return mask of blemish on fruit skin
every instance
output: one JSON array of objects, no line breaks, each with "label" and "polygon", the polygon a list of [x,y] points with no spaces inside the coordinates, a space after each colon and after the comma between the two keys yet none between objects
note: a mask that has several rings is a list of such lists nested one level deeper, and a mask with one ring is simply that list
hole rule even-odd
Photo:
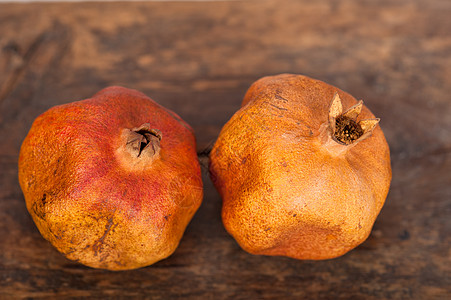
[{"label": "blemish on fruit skin", "polygon": [[275,98],[284,102],[288,102],[289,100],[281,96],[280,96],[279,92],[280,93],[279,91],[275,96]]},{"label": "blemish on fruit skin", "polygon": [[53,231],[51,227],[48,227],[48,230],[50,234],[58,240],[61,240],[62,238],[61,234],[57,234]]},{"label": "blemish on fruit skin", "polygon": [[47,202],[47,195],[45,192],[42,197],[37,201],[34,202],[32,206],[32,209],[36,215],[38,217],[43,220],[45,220],[45,214],[46,216],[45,210],[45,206]]},{"label": "blemish on fruit skin", "polygon": [[102,250],[102,247],[104,243],[104,241],[106,237],[114,225],[114,227],[118,225],[116,224],[114,224],[113,221],[113,217],[109,217],[111,218],[108,218],[103,235],[92,245],[92,249],[94,250],[94,255],[97,256],[99,252],[103,251]]},{"label": "blemish on fruit skin", "polygon": [[44,193],[41,199],[41,202],[43,206],[46,204],[46,200],[47,196],[46,193]]},{"label": "blemish on fruit skin", "polygon": [[279,110],[287,111],[289,109],[285,108],[272,104],[269,105]]}]

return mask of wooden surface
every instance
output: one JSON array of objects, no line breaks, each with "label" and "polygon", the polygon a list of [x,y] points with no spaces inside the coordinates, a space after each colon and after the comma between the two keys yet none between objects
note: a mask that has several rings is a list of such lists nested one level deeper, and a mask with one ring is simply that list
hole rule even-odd
[{"label": "wooden surface", "polygon": [[[451,2],[439,0],[395,1],[290,1],[270,0],[262,1],[33,4],[0,4],[0,114],[0,299],[61,297],[177,299],[451,299],[451,293],[451,21]],[[171,257],[152,266],[134,271],[114,272],[91,269],[67,260],[40,236],[26,209],[17,178],[17,159],[20,145],[35,118],[51,106],[86,98],[107,85],[121,85],[140,90],[179,114],[196,130],[199,152],[212,143],[222,127],[237,109],[247,88],[258,77],[283,72],[306,74],[335,85],[362,99],[380,120],[392,153],[393,181],[387,201],[368,240],[359,247],[341,258],[328,261],[298,261],[281,257],[253,256],[242,251],[223,228],[220,218],[221,201],[209,179],[203,158],[205,193],[204,202],[189,226],[178,249]]]}]

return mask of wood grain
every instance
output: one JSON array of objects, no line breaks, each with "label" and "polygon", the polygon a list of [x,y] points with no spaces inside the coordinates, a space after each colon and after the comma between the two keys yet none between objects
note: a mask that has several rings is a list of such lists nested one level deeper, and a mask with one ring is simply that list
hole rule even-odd
[{"label": "wood grain", "polygon": [[[449,96],[451,92],[451,2],[437,0],[363,1],[317,1],[266,0],[261,1],[113,3],[0,4],[0,171],[0,299],[83,297],[94,298],[185,299],[451,299],[451,102]],[[298,261],[286,258],[255,256],[245,253],[224,230],[220,218],[221,200],[210,182],[204,158],[205,195],[203,204],[191,223],[178,249],[171,257],[152,266],[135,271],[113,272],[91,269],[67,260],[41,237],[27,212],[17,178],[17,161],[20,145],[35,118],[52,106],[88,97],[107,85],[121,85],[140,90],[179,114],[195,128],[199,151],[207,148],[215,139],[221,128],[237,109],[248,86],[261,76],[285,72],[300,73],[331,83],[361,99],[379,118],[392,152],[393,180],[389,196],[370,237],[364,244],[343,257],[328,261]]]}]

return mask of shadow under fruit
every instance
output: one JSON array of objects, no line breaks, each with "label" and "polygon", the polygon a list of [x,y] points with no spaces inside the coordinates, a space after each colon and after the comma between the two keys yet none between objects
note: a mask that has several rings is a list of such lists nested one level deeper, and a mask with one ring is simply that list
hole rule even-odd
[{"label": "shadow under fruit", "polygon": [[222,216],[224,226],[244,250],[254,254],[287,256],[298,259],[328,259],[340,256],[362,243],[368,236],[387,196],[391,179],[390,155],[388,145],[375,117],[363,103],[337,88],[320,81],[299,75],[285,74],[260,79],[252,85],[246,94],[242,106],[223,128],[210,154],[210,171],[213,181],[223,199]]},{"label": "shadow under fruit", "polygon": [[101,91],[89,99],[58,106],[50,109],[36,119],[22,145],[19,158],[19,181],[25,197],[27,208],[42,235],[68,258],[91,267],[115,270],[134,269],[152,264],[171,255],[178,245],[187,225],[200,205],[203,197],[201,174],[196,152],[195,138],[191,127],[172,112],[162,107],[140,92],[120,87],[110,87]]}]

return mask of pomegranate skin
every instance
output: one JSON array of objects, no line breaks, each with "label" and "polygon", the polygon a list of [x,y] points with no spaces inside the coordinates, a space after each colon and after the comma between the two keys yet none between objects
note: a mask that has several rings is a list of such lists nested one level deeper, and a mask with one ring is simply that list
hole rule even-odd
[{"label": "pomegranate skin", "polygon": [[[331,259],[343,255],[363,242],[368,236],[388,194],[391,178],[390,156],[389,148],[378,122],[368,108],[347,93],[324,82],[300,75],[283,74],[262,78],[254,83],[246,93],[241,107],[224,126],[210,154],[210,175],[223,200],[222,219],[226,229],[244,250],[252,254],[286,256],[298,259],[313,260]],[[334,134],[338,123],[333,123],[342,115],[353,117],[360,130],[359,139],[346,144],[337,140]]]},{"label": "pomegranate skin", "polygon": [[68,258],[94,268],[114,270],[134,269],[150,265],[171,255],[177,247],[187,225],[201,204],[203,194],[200,167],[198,162],[194,135],[190,126],[174,113],[162,107],[140,92],[122,87],[110,87],[102,90],[89,99],[53,107],[38,117],[34,122],[21,147],[19,158],[19,180],[29,212],[43,237]]}]

